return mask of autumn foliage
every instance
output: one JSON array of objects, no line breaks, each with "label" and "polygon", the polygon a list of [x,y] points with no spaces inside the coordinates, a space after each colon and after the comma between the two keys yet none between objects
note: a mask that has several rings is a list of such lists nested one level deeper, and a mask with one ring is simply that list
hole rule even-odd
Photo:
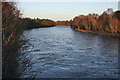
[{"label": "autumn foliage", "polygon": [[21,14],[20,13],[20,12],[17,8],[15,3],[13,2],[2,2],[2,39],[3,43],[2,41],[3,47],[4,47],[8,45],[8,44],[12,44],[15,40],[16,36],[19,32],[21,30],[20,26],[21,28],[20,24],[22,23],[20,19]]},{"label": "autumn foliage", "polygon": [[[3,77],[8,77],[9,74],[9,76],[13,75],[10,73],[15,73],[14,67],[13,69],[10,68],[14,66],[11,66],[9,65],[14,63],[11,61],[16,61],[12,59],[16,59],[14,58],[13,58],[16,53],[18,49],[18,44],[17,46],[16,42],[18,38],[18,35],[23,31],[21,18],[21,14],[17,7],[16,8],[16,3],[12,2],[2,2],[2,77],[5,78]],[[15,62],[14,64],[16,65]]]},{"label": "autumn foliage", "polygon": [[101,15],[100,16],[96,14],[90,14],[86,16],[82,15],[78,16],[74,18],[72,23],[71,26],[73,29],[78,30],[84,30],[90,32],[101,32],[110,33],[119,34],[120,32],[120,28],[119,30],[120,26],[120,11],[113,12],[109,12],[110,9],[109,9],[106,11]]}]

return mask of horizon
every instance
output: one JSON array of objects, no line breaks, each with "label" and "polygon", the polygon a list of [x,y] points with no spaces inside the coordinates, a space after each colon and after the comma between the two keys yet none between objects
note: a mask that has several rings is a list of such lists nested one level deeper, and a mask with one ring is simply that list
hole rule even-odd
[{"label": "horizon", "polygon": [[96,14],[100,15],[109,8],[111,8],[114,10],[112,11],[117,11],[118,9],[118,3],[116,2],[20,2],[19,5],[19,7],[23,14],[23,17],[28,17],[33,19],[35,18],[46,19],[50,19],[56,21],[71,20],[75,17],[81,15],[86,15],[95,13]]}]

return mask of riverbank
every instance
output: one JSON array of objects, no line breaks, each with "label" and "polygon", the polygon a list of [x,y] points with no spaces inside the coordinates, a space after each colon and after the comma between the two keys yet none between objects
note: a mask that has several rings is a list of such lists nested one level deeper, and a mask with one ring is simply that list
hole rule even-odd
[{"label": "riverbank", "polygon": [[120,34],[115,33],[117,34],[114,33],[110,33],[102,32],[97,32],[86,30],[84,30],[76,28],[74,30],[86,33],[90,34],[97,35],[105,37],[111,37],[120,39]]},{"label": "riverbank", "polygon": [[56,25],[55,21],[48,19],[42,19],[36,18],[38,19],[25,18],[21,18],[21,22],[22,21],[25,23],[23,24],[26,31],[26,29],[41,28],[48,27],[56,26]]},{"label": "riverbank", "polygon": [[15,42],[11,44],[13,45],[9,45],[9,43],[6,47],[2,47],[2,76],[3,80],[5,78],[16,78],[17,76],[17,70],[16,70],[19,64],[18,63],[17,58],[18,52],[21,46],[18,41],[18,38],[15,39],[17,40],[13,41]]},{"label": "riverbank", "polygon": [[92,14],[84,15],[76,16],[73,20],[71,26],[71,28],[82,32],[95,34],[100,35],[104,35],[110,37],[110,36],[113,37],[120,38],[119,35],[120,37],[120,11],[118,11],[112,12],[108,14],[107,12],[110,10],[113,10],[111,9],[107,9],[109,10],[102,12],[104,13],[100,15],[96,14]]}]

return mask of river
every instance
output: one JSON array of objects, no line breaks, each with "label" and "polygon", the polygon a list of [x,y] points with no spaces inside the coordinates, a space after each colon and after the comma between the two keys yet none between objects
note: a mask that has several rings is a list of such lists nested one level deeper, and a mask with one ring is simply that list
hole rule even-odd
[{"label": "river", "polygon": [[19,77],[22,78],[117,78],[118,76],[118,39],[113,38],[109,38],[101,36],[84,33],[77,31],[71,29],[70,26],[54,26],[56,27],[42,28],[38,28],[24,31],[19,40],[19,41],[22,46],[20,52],[18,53],[19,55],[17,59],[19,63],[19,65],[17,69]]}]

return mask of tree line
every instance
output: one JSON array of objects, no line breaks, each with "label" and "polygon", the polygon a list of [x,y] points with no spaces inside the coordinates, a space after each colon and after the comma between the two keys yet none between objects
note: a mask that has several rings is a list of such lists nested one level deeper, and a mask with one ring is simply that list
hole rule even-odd
[{"label": "tree line", "polygon": [[84,16],[86,15],[81,15],[74,18],[72,23],[71,26],[73,29],[78,30],[84,30],[89,32],[89,31],[93,32],[97,32],[108,33],[120,34],[120,11],[113,12],[112,9],[108,9],[107,11],[103,12],[104,13],[100,15],[96,14],[91,14]]}]

